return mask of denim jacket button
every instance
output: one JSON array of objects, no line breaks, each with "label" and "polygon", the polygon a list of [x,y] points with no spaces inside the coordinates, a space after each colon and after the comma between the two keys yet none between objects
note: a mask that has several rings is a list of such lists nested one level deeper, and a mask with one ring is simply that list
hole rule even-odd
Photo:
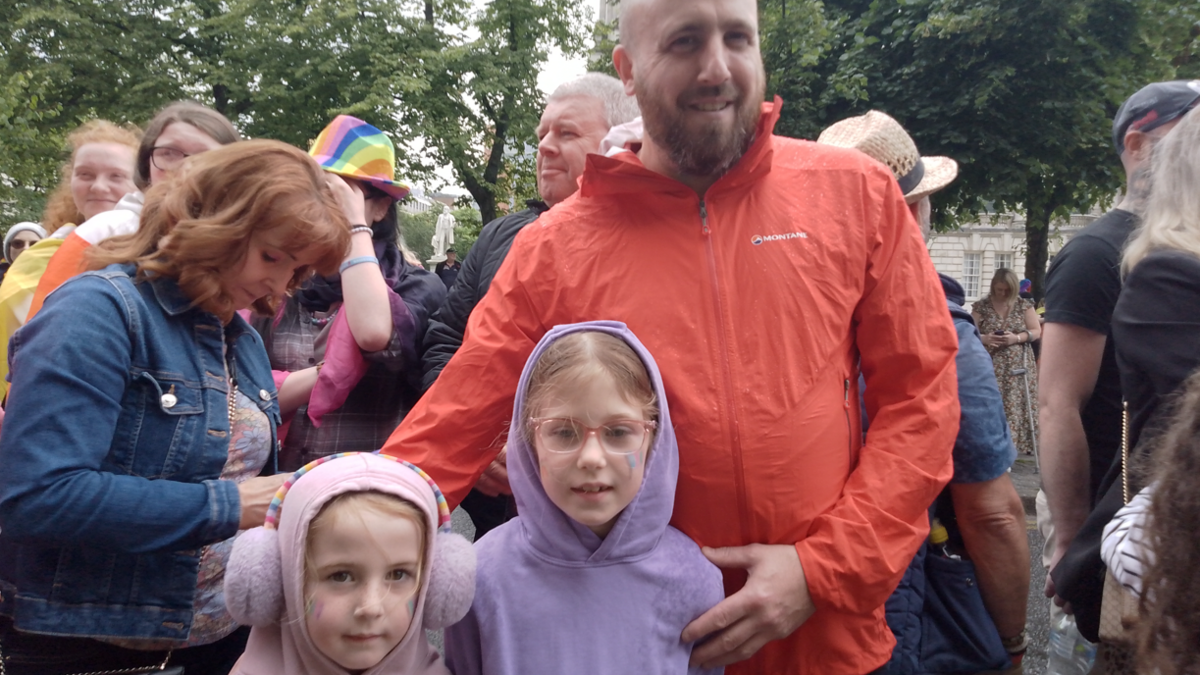
[{"label": "denim jacket button", "polygon": [[265,390],[260,390],[259,395],[260,399],[264,401],[270,401],[270,394]]},{"label": "denim jacket button", "polygon": [[168,393],[162,395],[161,400],[161,406],[168,409],[174,407],[177,403],[177,397],[172,394]]}]

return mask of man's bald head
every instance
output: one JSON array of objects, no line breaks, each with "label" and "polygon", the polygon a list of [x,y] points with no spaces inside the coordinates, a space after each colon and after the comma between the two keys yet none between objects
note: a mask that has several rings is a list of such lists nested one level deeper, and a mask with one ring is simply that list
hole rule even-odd
[{"label": "man's bald head", "polygon": [[620,22],[621,43],[613,51],[613,62],[627,93],[635,94],[643,115],[645,133],[641,157],[646,166],[682,181],[699,190],[711,184],[740,158],[753,140],[764,96],[765,80],[758,39],[757,5],[755,0],[624,0]]},{"label": "man's bald head", "polygon": [[619,43],[631,52],[635,51],[640,27],[644,26],[644,9],[654,0],[622,0],[618,26],[619,30]]}]

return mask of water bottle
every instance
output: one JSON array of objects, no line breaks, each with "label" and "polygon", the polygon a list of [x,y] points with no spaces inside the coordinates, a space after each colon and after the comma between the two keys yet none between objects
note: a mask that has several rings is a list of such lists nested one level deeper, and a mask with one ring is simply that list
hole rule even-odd
[{"label": "water bottle", "polygon": [[949,538],[947,530],[937,517],[932,519],[929,541],[941,555],[947,558],[955,560],[960,560],[963,558],[952,550],[948,542]]},{"label": "water bottle", "polygon": [[1096,646],[1082,637],[1078,630],[1073,616],[1064,614],[1062,619],[1052,627],[1049,636],[1049,660],[1046,675],[1087,675],[1092,668],[1096,653]]}]

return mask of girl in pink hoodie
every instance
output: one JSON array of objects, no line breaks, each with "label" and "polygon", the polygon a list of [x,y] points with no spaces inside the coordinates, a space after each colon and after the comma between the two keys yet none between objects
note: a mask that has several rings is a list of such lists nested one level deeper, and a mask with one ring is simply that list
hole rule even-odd
[{"label": "girl in pink hoodie", "polygon": [[450,516],[445,500],[429,476],[411,464],[370,453],[346,453],[322,458],[299,470],[275,497],[264,526],[248,531],[236,541],[225,576],[226,603],[234,619],[253,627],[245,653],[234,668],[233,675],[446,675],[448,671],[425,637],[424,628],[441,629],[465,615],[474,593],[475,558],[469,542],[449,531]]}]

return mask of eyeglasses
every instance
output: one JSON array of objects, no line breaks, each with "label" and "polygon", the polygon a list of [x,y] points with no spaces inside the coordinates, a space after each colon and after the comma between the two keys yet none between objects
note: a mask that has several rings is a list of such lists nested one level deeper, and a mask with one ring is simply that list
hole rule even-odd
[{"label": "eyeglasses", "polygon": [[589,437],[595,435],[606,452],[616,455],[629,455],[639,451],[647,438],[657,426],[655,421],[625,419],[611,421],[598,427],[590,427],[570,418],[529,418],[529,424],[540,447],[551,453],[560,454],[571,454],[581,449]]},{"label": "eyeglasses", "polygon": [[183,160],[191,156],[184,152],[175,148],[167,146],[152,147],[150,156],[152,162],[157,169],[164,171],[168,171],[177,168]]}]

